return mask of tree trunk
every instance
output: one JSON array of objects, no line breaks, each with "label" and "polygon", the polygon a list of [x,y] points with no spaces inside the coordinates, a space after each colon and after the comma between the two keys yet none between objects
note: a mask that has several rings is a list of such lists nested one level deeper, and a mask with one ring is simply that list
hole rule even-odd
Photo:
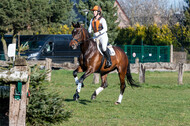
[{"label": "tree trunk", "polygon": [[18,57],[20,57],[20,31],[18,34]]},{"label": "tree trunk", "polygon": [[13,35],[12,43],[14,43],[12,44],[16,43],[16,38],[17,34],[14,30]]},{"label": "tree trunk", "polygon": [[4,52],[5,60],[8,61],[8,53],[7,44],[4,38],[4,34],[3,33],[1,39],[2,43]]}]

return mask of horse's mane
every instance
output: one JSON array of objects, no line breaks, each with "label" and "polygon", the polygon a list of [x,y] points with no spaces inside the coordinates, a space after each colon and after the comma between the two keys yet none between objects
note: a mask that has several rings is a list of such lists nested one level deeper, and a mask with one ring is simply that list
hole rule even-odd
[{"label": "horse's mane", "polygon": [[91,37],[91,36],[87,29],[86,29],[83,27],[82,27],[85,33],[86,37],[86,39],[92,38]]}]

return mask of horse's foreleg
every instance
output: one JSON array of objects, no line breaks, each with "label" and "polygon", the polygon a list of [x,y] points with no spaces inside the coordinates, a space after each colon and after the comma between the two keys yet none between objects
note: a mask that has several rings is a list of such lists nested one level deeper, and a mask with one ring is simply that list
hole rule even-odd
[{"label": "horse's foreleg", "polygon": [[116,105],[121,103],[123,97],[123,93],[124,93],[126,87],[125,80],[125,74],[123,73],[119,73],[120,83],[120,94],[118,99],[117,102],[115,102]]},{"label": "horse's foreleg", "polygon": [[74,100],[78,100],[79,98],[79,94],[81,90],[82,85],[85,78],[87,77],[92,73],[94,72],[90,69],[88,69],[81,77],[78,81],[78,83],[75,95],[73,97]]},{"label": "horse's foreleg", "polygon": [[101,75],[101,78],[102,82],[100,87],[94,91],[94,92],[91,97],[92,100],[94,100],[98,94],[104,90],[107,86],[107,74],[105,75]]},{"label": "horse's foreleg", "polygon": [[80,66],[75,70],[73,71],[73,75],[76,85],[78,85],[79,81],[77,75],[77,73],[82,72],[83,72],[82,68]]}]

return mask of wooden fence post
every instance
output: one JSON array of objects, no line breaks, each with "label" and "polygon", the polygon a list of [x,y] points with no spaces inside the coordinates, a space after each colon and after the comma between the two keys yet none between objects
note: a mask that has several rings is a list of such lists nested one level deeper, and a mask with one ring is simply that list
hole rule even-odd
[{"label": "wooden fence post", "polygon": [[91,83],[95,84],[98,84],[99,82],[100,74],[98,73],[94,73],[93,76],[93,82]]},{"label": "wooden fence post", "polygon": [[141,83],[145,83],[145,66],[141,63],[140,62],[140,66],[139,77],[139,82]]},{"label": "wooden fence post", "polygon": [[46,79],[47,80],[50,82],[51,81],[51,77],[52,65],[52,59],[46,58],[46,64],[45,69],[49,71],[48,72]]},{"label": "wooden fence post", "polygon": [[76,66],[78,62],[78,58],[76,57],[74,57],[74,63]]},{"label": "wooden fence post", "polygon": [[[10,91],[9,114],[9,126],[25,126],[26,124],[26,109],[27,97],[27,93],[29,82],[30,81],[27,81],[21,82],[21,98],[19,98],[15,99],[16,91],[18,87],[18,82],[16,82],[12,80],[10,83]],[[28,71],[27,64],[25,59],[17,59],[15,62],[14,72],[15,71],[20,71],[18,72],[24,71]],[[19,75],[22,76],[24,75]],[[27,78],[27,75],[26,76]]]},{"label": "wooden fence post", "polygon": [[139,67],[137,67],[137,72],[139,73],[140,66],[139,64],[139,60],[138,56],[135,60],[135,64]]},{"label": "wooden fence post", "polygon": [[173,45],[170,45],[170,63],[173,63]]},{"label": "wooden fence post", "polygon": [[183,63],[179,63],[178,77],[178,84],[182,85],[183,83],[183,78],[184,68],[184,64]]}]

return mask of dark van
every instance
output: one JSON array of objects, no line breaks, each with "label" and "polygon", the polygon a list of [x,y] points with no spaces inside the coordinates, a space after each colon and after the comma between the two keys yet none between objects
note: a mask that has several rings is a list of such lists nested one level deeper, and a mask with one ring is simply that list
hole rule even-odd
[{"label": "dark van", "polygon": [[[16,38],[18,44],[18,39],[19,39],[21,44],[26,42],[27,41],[32,37],[34,36],[32,35],[21,35],[18,37],[17,35]],[[3,45],[1,41],[1,35],[0,37],[0,60],[5,60],[5,58],[3,49]],[[12,43],[13,35],[4,35],[4,38],[6,42],[7,46]]]},{"label": "dark van", "polygon": [[29,58],[26,59],[31,60],[45,60],[45,58],[49,58],[53,60],[51,61],[57,63],[66,62],[72,62],[74,61],[74,57],[79,57],[80,53],[80,49],[79,48],[76,50],[71,50],[73,49],[69,47],[69,43],[72,39],[72,35],[37,35],[33,37],[28,41],[24,44],[28,44],[29,46],[29,50],[24,53],[26,54],[23,54]]}]

